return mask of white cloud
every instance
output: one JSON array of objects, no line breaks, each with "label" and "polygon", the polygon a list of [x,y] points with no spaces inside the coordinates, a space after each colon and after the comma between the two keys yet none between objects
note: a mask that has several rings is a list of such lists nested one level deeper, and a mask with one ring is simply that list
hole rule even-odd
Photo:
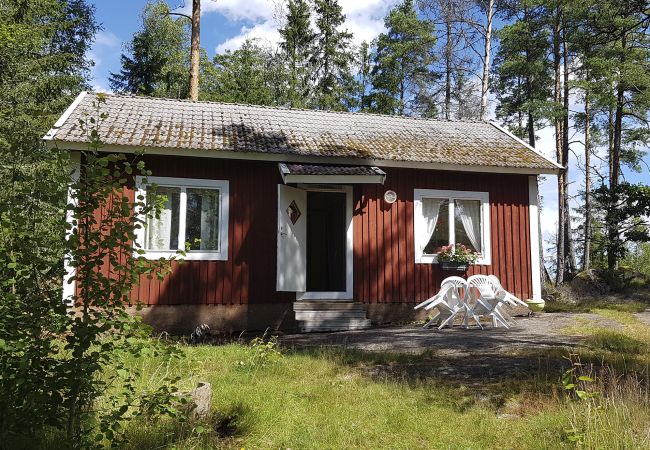
[{"label": "white cloud", "polygon": [[122,41],[114,33],[105,30],[97,31],[94,42],[93,47],[99,47],[114,48],[120,46]]},{"label": "white cloud", "polygon": [[[266,20],[272,17],[275,3],[273,0],[201,0],[201,13],[203,14],[216,12],[222,15],[231,21],[237,21],[246,20],[251,21]],[[192,0],[185,0],[183,7],[175,11],[180,12],[187,14],[191,13]]]},{"label": "white cloud", "polygon": [[[215,12],[224,16],[227,20],[235,22],[242,21],[248,21],[253,23],[242,25],[239,33],[223,42],[216,47],[216,52],[221,53],[227,50],[234,50],[240,47],[247,38],[258,38],[268,43],[275,44],[279,41],[280,37],[277,31],[277,12],[282,3],[280,0],[254,0],[246,1],[228,0],[210,1],[202,0],[202,13],[209,13]],[[392,6],[396,4],[398,0],[341,0],[340,4],[346,17],[346,22],[342,28],[346,28],[354,34],[353,43],[357,45],[364,41],[370,41],[384,30],[384,18]],[[190,6],[186,4],[183,10],[188,11]]]},{"label": "white cloud", "polygon": [[274,45],[278,43],[281,38],[273,21],[266,21],[251,27],[242,26],[239,34],[223,42],[216,47],[216,53],[223,53],[227,50],[235,50],[241,47],[246,39],[258,39],[267,44]]}]

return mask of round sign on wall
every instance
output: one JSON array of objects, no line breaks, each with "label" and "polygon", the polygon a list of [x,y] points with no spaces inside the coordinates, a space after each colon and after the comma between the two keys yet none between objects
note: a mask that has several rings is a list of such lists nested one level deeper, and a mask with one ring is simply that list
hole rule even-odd
[{"label": "round sign on wall", "polygon": [[397,195],[395,191],[391,190],[387,190],[384,195],[384,201],[390,204],[394,203],[397,199]]}]

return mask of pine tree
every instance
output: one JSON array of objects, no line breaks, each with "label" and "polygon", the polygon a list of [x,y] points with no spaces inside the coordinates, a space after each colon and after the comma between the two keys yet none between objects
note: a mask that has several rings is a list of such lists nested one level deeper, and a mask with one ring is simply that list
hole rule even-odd
[{"label": "pine tree", "polygon": [[313,71],[312,62],[312,56],[314,49],[315,34],[311,26],[310,19],[311,15],[310,6],[306,0],[286,0],[287,13],[284,26],[278,30],[281,37],[280,46],[288,63],[289,76],[288,97],[288,104],[293,107],[307,107],[311,94],[311,80]]},{"label": "pine tree", "polygon": [[496,109],[497,117],[506,122],[515,135],[528,141],[529,145],[535,146],[535,132],[548,118],[553,81],[550,62],[547,57],[548,49],[548,32],[545,26],[544,9],[529,0],[523,0],[516,3],[511,10],[515,20],[510,24],[505,26],[498,32],[499,48],[495,58],[494,83],[498,105]]},{"label": "pine tree", "polygon": [[142,29],[135,33],[131,41],[127,46],[128,54],[122,54],[121,59],[122,68],[119,73],[112,73],[109,80],[112,89],[119,92],[162,97],[177,98],[186,98],[188,93],[189,61],[189,28],[184,18],[173,19],[168,15],[169,9],[165,2],[161,0],[147,2],[142,14]]},{"label": "pine tree", "polygon": [[313,104],[317,109],[334,110],[341,110],[348,109],[353,101],[354,91],[354,79],[352,73],[352,66],[354,59],[351,46],[352,33],[341,29],[345,21],[345,17],[337,0],[315,0],[315,9],[317,33],[316,38],[316,48],[311,60],[312,64],[315,69],[315,80]]},{"label": "pine tree", "polygon": [[[608,150],[609,182],[606,191],[600,187],[601,198],[613,199],[623,195],[633,187],[621,182],[621,166],[626,165],[632,168],[638,168],[639,159],[643,154],[641,148],[648,145],[650,138],[648,115],[650,111],[650,39],[647,34],[650,24],[646,3],[639,1],[619,2],[612,0],[600,0],[596,5],[588,10],[585,26],[589,28],[589,38],[594,51],[590,56],[591,65],[597,68],[602,78],[593,96],[594,107],[609,111],[607,123],[609,140]],[[615,269],[621,256],[625,253],[625,239],[621,232],[619,219],[622,206],[615,202],[609,205],[601,205],[605,210],[605,247],[607,251],[607,265],[609,270]]]},{"label": "pine tree", "polygon": [[437,77],[431,67],[435,59],[434,53],[436,40],[434,33],[434,24],[430,21],[419,17],[412,0],[406,0],[391,10],[385,20],[387,32],[379,35],[376,42],[376,52],[374,56],[372,100],[372,109],[377,112],[388,114],[412,115],[418,113],[431,116],[436,105],[427,102],[432,98],[425,91],[433,85]]}]

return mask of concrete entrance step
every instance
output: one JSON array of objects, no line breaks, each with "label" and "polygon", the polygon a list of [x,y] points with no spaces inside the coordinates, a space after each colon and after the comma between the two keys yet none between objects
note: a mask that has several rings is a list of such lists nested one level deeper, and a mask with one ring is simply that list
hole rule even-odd
[{"label": "concrete entrance step", "polygon": [[357,330],[369,328],[371,324],[369,319],[366,316],[366,310],[363,304],[351,302],[331,301],[299,301],[294,303],[295,318],[299,332],[319,332],[334,331]]},{"label": "concrete entrance step", "polygon": [[302,301],[294,302],[294,311],[321,311],[344,310],[361,310],[365,312],[365,308],[363,304],[350,301],[325,301],[327,300],[319,301]]},{"label": "concrete entrance step", "polygon": [[313,320],[305,321],[297,320],[298,331],[303,333],[312,332],[348,331],[355,330],[361,330],[370,328],[371,324],[370,319],[363,319],[359,320],[353,319],[355,320]]}]

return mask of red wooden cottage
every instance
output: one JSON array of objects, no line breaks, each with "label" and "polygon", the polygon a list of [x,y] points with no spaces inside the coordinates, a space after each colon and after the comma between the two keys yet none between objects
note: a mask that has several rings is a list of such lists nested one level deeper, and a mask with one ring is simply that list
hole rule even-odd
[{"label": "red wooden cottage", "polygon": [[[459,242],[479,252],[481,257],[465,274],[497,274],[505,288],[523,299],[541,297],[540,281],[537,174],[557,174],[561,167],[492,122],[436,120],[358,113],[345,113],[109,95],[100,110],[108,115],[99,130],[106,152],[143,152],[146,165],[167,201],[159,219],[151,218],[139,238],[148,259],[172,255],[185,241],[201,241],[189,251],[183,264],[174,263],[171,275],[161,282],[143,277],[133,300],[146,306],[138,313],[157,328],[184,333],[201,322],[215,329],[232,330],[276,328],[318,330],[364,327],[370,324],[414,319],[413,305],[433,295],[446,275],[437,262],[436,251],[442,246]],[[93,112],[94,94],[81,93],[45,138],[51,145],[70,151],[76,163],[87,142],[78,120]],[[147,186],[138,181],[125,187],[132,196],[147,192]],[[69,283],[64,294],[70,296],[76,287]]]}]

